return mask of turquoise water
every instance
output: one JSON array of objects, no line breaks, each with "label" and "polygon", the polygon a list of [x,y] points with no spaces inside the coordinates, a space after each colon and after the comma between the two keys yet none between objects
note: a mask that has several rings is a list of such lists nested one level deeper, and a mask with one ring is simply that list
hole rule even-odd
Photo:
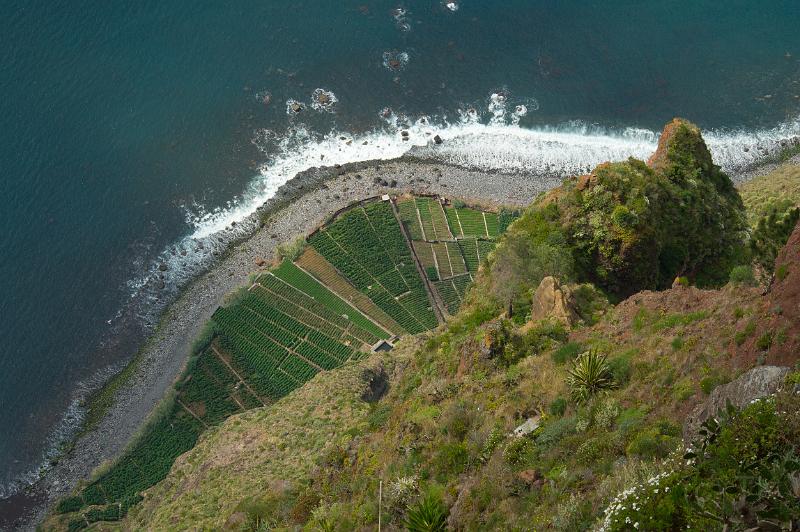
[{"label": "turquoise water", "polygon": [[[656,131],[675,114],[687,117],[705,129],[717,160],[732,172],[754,164],[800,132],[800,3],[771,1],[768,8],[749,2],[606,2],[593,8],[554,2],[462,0],[454,11],[441,2],[291,1],[218,3],[204,2],[8,1],[3,4],[0,26],[0,163],[3,169],[0,202],[0,306],[0,499],[36,477],[43,460],[76,426],[82,414],[80,398],[131,357],[166,302],[187,279],[209,265],[235,231],[220,231],[246,216],[297,170],[328,163],[396,156],[440,133],[447,141],[436,154],[446,160],[488,169],[519,170],[533,180],[540,172],[571,173],[608,158],[646,155],[654,147]],[[311,96],[317,87],[332,92],[332,107],[314,109]],[[400,141],[400,127],[410,127],[412,142]],[[305,106],[299,114],[286,109],[292,99]]]}]

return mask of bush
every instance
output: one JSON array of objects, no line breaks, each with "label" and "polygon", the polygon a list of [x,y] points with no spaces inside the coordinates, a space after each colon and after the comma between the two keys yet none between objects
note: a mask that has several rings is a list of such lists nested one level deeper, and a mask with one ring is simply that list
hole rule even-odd
[{"label": "bush", "polygon": [[796,495],[796,481],[800,468],[800,457],[795,449],[800,429],[800,397],[788,391],[779,393],[776,397],[756,401],[738,413],[731,405],[717,416],[706,421],[700,431],[700,437],[680,461],[673,462],[674,469],[663,472],[647,481],[625,489],[607,507],[603,524],[603,530],[615,531],[635,528],[651,530],[671,530],[692,529],[707,530],[727,528],[733,530],[793,529],[800,516],[800,500]]},{"label": "bush", "polygon": [[569,342],[564,344],[550,354],[552,359],[556,364],[563,364],[576,358],[580,353],[582,348],[581,344],[574,342]]},{"label": "bush", "polygon": [[630,434],[637,430],[641,425],[646,415],[646,411],[642,408],[628,408],[620,413],[617,419],[617,431],[623,439],[627,439],[629,434]]},{"label": "bush", "polygon": [[704,394],[708,395],[719,385],[724,383],[724,379],[715,375],[711,376],[712,375],[704,377],[700,380],[700,387]]},{"label": "bush", "polygon": [[751,286],[755,285],[755,278],[752,267],[745,265],[741,265],[733,268],[730,273],[729,279],[730,283],[737,285],[746,285]]},{"label": "bush", "polygon": [[750,249],[755,260],[768,272],[773,271],[777,254],[785,244],[800,219],[800,208],[789,204],[780,204],[776,203],[770,206],[766,214],[758,221],[757,225],[750,238]]},{"label": "bush", "polygon": [[282,260],[287,259],[285,260],[295,261],[304,252],[306,245],[306,241],[304,236],[301,235],[288,242],[283,243],[276,246],[276,254],[278,259]]},{"label": "bush", "polygon": [[598,393],[614,387],[613,376],[610,367],[606,360],[606,356],[599,353],[594,349],[584,353],[577,358],[569,372],[567,383],[570,388],[573,399],[577,402],[584,402]]},{"label": "bush", "polygon": [[630,355],[622,355],[609,360],[608,364],[613,377],[614,383],[618,386],[624,386],[630,381],[631,371]]},{"label": "bush", "polygon": [[367,418],[368,425],[371,430],[375,430],[379,429],[385,425],[389,418],[391,413],[391,407],[386,404],[382,404],[375,403],[372,406]]},{"label": "bush", "polygon": [[626,448],[626,454],[629,456],[636,456],[644,458],[664,458],[678,446],[680,439],[677,437],[680,432],[677,427],[668,422],[661,422],[655,426],[647,428],[639,432],[631,441]]},{"label": "bush", "polygon": [[773,336],[771,332],[767,331],[758,338],[756,342],[756,346],[759,350],[766,351],[770,349],[772,345],[773,340]]},{"label": "bush", "polygon": [[504,458],[508,463],[512,464],[529,463],[535,450],[534,442],[529,438],[524,436],[522,437],[514,437],[509,441],[503,451]]},{"label": "bush", "polygon": [[781,264],[776,270],[775,274],[778,281],[783,281],[786,277],[788,274],[788,265],[786,264]]},{"label": "bush", "polygon": [[741,345],[755,332],[756,324],[754,321],[750,321],[743,330],[736,332],[734,338],[736,345]]},{"label": "bush", "polygon": [[432,495],[428,495],[415,505],[408,508],[404,524],[409,532],[438,532],[446,530],[446,522],[448,512],[441,499]]},{"label": "bush", "polygon": [[553,416],[558,417],[562,417],[566,411],[567,403],[566,399],[559,397],[549,404],[549,413]]},{"label": "bush", "polygon": [[552,446],[558,443],[565,437],[575,433],[577,420],[574,416],[551,420],[545,423],[536,436],[536,443],[540,446],[544,448]]},{"label": "bush", "polygon": [[466,446],[462,443],[446,443],[440,446],[433,458],[433,466],[437,473],[447,476],[455,476],[463,472],[467,467],[469,460],[469,455]]},{"label": "bush", "polygon": [[576,458],[579,464],[591,465],[610,452],[610,441],[608,437],[604,435],[586,439],[578,448],[576,451]]}]

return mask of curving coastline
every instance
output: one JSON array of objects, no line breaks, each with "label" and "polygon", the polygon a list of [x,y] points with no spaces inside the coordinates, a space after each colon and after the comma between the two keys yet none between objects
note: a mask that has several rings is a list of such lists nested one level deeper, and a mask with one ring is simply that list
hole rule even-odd
[{"label": "curving coastline", "polygon": [[392,160],[369,161],[334,167],[313,168],[294,177],[242,225],[252,224],[256,229],[249,235],[233,243],[217,263],[186,286],[174,302],[167,307],[155,332],[136,357],[127,379],[114,394],[113,402],[93,428],[80,436],[69,451],[31,488],[8,500],[18,511],[7,524],[22,530],[32,530],[42,519],[53,502],[71,490],[79,480],[89,477],[94,469],[118,456],[138,433],[150,414],[164,397],[183,368],[193,341],[226,294],[245,283],[249,274],[258,269],[257,259],[270,260],[277,245],[310,232],[336,211],[356,201],[384,193],[419,192],[454,196],[483,205],[527,205],[540,193],[560,184],[558,176],[532,176],[507,173],[487,173],[439,163],[411,155]]},{"label": "curving coastline", "polygon": [[[24,530],[33,529],[56,499],[67,493],[82,479],[88,477],[95,468],[119,455],[136,435],[183,369],[192,342],[226,294],[245,283],[249,274],[258,268],[257,259],[270,260],[277,245],[310,232],[336,211],[358,200],[384,193],[419,192],[453,196],[484,205],[527,205],[540,193],[560,184],[561,178],[557,176],[529,175],[471,170],[409,155],[394,160],[354,163],[338,167],[313,168],[296,176],[288,182],[247,221],[242,222],[259,228],[232,245],[216,264],[185,287],[163,314],[159,327],[140,352],[125,384],[116,391],[113,403],[94,428],[81,436],[71,449],[31,490],[19,496],[18,501],[28,509],[21,519],[10,525]],[[764,173],[771,168],[767,165],[763,170],[738,178],[737,182]]]}]

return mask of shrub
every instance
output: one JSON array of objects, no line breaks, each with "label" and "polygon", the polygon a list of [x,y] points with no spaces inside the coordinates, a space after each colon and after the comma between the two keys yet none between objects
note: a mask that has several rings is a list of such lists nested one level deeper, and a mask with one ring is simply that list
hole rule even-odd
[{"label": "shrub", "polygon": [[733,268],[730,273],[729,279],[730,283],[737,285],[747,285],[751,286],[755,284],[755,278],[752,267],[748,265],[740,265]]},{"label": "shrub", "polygon": [[559,397],[549,404],[549,413],[553,416],[558,417],[562,417],[566,411],[567,403],[566,399]]},{"label": "shrub", "polygon": [[469,455],[466,446],[462,443],[446,443],[440,446],[433,458],[433,465],[436,471],[442,475],[451,476],[460,474],[466,469],[469,461]]},{"label": "shrub", "polygon": [[611,428],[618,416],[620,412],[618,403],[614,399],[607,398],[606,400],[600,401],[596,408],[594,415],[594,423],[596,426],[607,430]]},{"label": "shrub", "polygon": [[428,495],[415,505],[408,508],[404,524],[409,532],[438,532],[446,530],[447,510],[440,498],[433,495]]},{"label": "shrub", "polygon": [[736,345],[741,345],[754,333],[756,328],[756,323],[750,320],[743,330],[736,332],[734,338]]},{"label": "shrub", "polygon": [[631,441],[626,448],[626,454],[629,456],[638,456],[644,458],[663,458],[676,448],[680,440],[678,437],[679,429],[675,426],[668,422],[660,422],[655,426],[646,428],[638,433]]},{"label": "shrub", "polygon": [[578,356],[582,349],[581,344],[574,342],[567,342],[551,353],[551,359],[557,364],[563,364],[574,359]]},{"label": "shrub", "polygon": [[370,430],[376,430],[384,426],[390,417],[391,411],[391,407],[387,404],[374,403],[367,417],[367,420]]},{"label": "shrub", "polygon": [[606,360],[606,356],[599,353],[595,350],[591,350],[584,353],[577,358],[569,372],[567,383],[570,388],[573,399],[577,402],[583,402],[600,392],[612,388],[614,384],[613,377],[610,367]]},{"label": "shrub", "polygon": [[565,437],[575,433],[577,419],[573,416],[550,420],[539,430],[536,436],[536,443],[542,447],[549,447],[555,445]]},{"label": "shrub", "polygon": [[578,448],[576,451],[576,458],[579,464],[590,465],[609,453],[610,441],[606,435],[586,439]]},{"label": "shrub", "polygon": [[631,370],[630,355],[622,355],[612,359],[608,362],[613,378],[615,384],[619,386],[625,386],[629,381],[631,374]]},{"label": "shrub", "polygon": [[703,377],[700,381],[700,387],[704,394],[708,395],[719,385],[724,383],[724,379],[718,376],[714,375],[708,375],[710,376]]},{"label": "shrub", "polygon": [[443,432],[449,436],[457,440],[463,440],[472,425],[473,415],[470,409],[460,401],[459,403],[454,404],[445,411],[440,418],[440,422]]},{"label": "shrub", "polygon": [[306,245],[306,239],[301,235],[288,242],[277,245],[275,249],[277,257],[282,260],[286,259],[294,262],[302,253],[305,249]]},{"label": "shrub", "polygon": [[800,218],[800,208],[789,204],[782,204],[774,203],[769,207],[767,212],[758,222],[750,238],[750,249],[755,260],[767,271],[772,271],[775,266],[775,259],[779,251],[786,243],[790,235]]},{"label": "shrub", "polygon": [[644,408],[628,408],[620,413],[617,420],[617,431],[623,439],[627,439],[628,435],[637,430],[641,425],[646,415],[646,412]]},{"label": "shrub", "polygon": [[786,277],[788,274],[788,265],[786,264],[781,264],[776,270],[775,274],[778,281],[783,281]]},{"label": "shrub", "polygon": [[619,494],[606,509],[602,529],[610,531],[638,529],[669,530],[692,529],[706,530],[726,528],[732,530],[792,529],[800,516],[800,500],[796,495],[800,458],[796,451],[800,397],[788,391],[779,393],[776,397],[755,401],[739,413],[731,406],[702,425],[699,438],[685,455],[683,461],[674,461],[672,470],[666,471],[643,483],[630,487]]},{"label": "shrub", "polygon": [[772,345],[773,341],[773,335],[771,331],[767,331],[758,338],[756,342],[756,346],[759,350],[766,351],[770,349]]},{"label": "shrub", "polygon": [[517,464],[529,462],[535,449],[534,442],[529,438],[524,436],[522,437],[514,437],[509,441],[503,451],[504,460],[512,464]]},{"label": "shrub", "polygon": [[677,351],[681,349],[684,345],[684,341],[682,337],[680,336],[676,336],[671,342],[671,346],[673,351]]}]

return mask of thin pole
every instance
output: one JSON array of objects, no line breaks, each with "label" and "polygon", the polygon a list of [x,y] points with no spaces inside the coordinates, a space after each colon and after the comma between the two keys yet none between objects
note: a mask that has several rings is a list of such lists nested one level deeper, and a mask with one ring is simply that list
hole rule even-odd
[{"label": "thin pole", "polygon": [[381,524],[382,502],[382,480],[380,480],[379,483],[379,505],[378,526],[378,532],[381,532]]}]

